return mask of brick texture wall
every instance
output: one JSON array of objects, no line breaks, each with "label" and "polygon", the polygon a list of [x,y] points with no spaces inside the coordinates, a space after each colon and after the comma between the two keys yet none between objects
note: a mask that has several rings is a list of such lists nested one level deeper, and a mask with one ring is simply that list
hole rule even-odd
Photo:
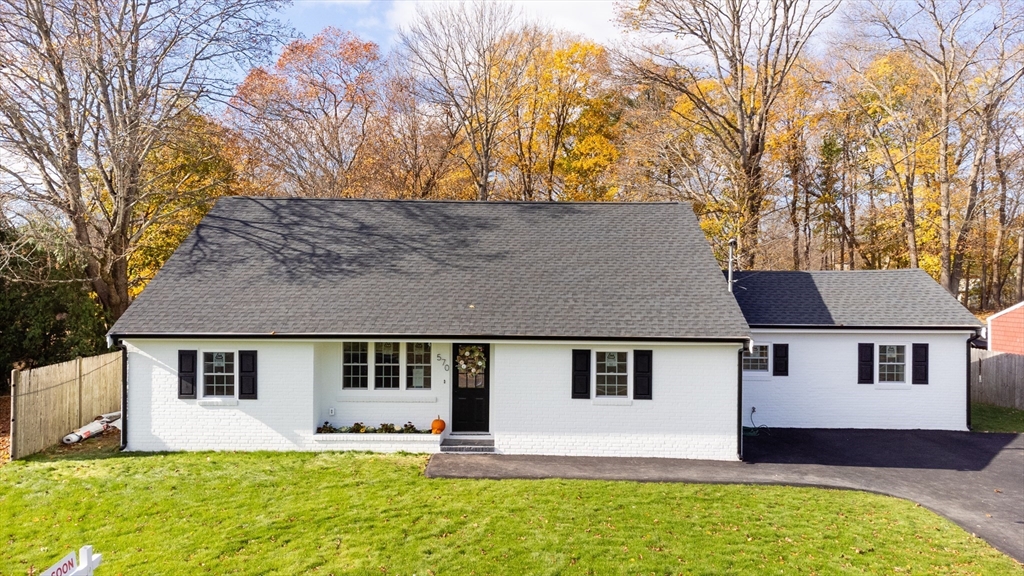
[{"label": "brick texture wall", "polygon": [[[657,457],[728,460],[737,460],[737,345],[655,345],[628,343],[595,346],[591,344],[501,344],[494,345],[491,397],[491,426],[497,451],[504,453],[562,455]],[[592,394],[590,399],[571,399],[572,352],[573,348],[630,352],[629,395],[620,405],[609,405]],[[632,353],[634,349],[653,349],[653,400],[632,400]]]},{"label": "brick texture wall", "polygon": [[[187,450],[297,450],[318,449],[311,439],[315,429],[314,408],[314,347],[310,343],[222,341],[175,342],[171,341],[129,341],[127,431],[129,451]],[[258,350],[258,400],[239,400],[232,406],[203,406],[200,400],[178,400],[177,358],[179,349],[198,349],[201,364],[203,351]]]},{"label": "brick texture wall", "polygon": [[[494,344],[491,357],[490,428],[500,453],[620,456],[641,456],[736,460],[736,352],[739,345],[640,345],[625,343],[598,346],[579,344]],[[438,384],[428,395],[436,396],[436,402],[355,402],[340,390],[336,345],[320,343],[251,341],[181,342],[129,341],[128,449],[139,451],[180,450],[335,450],[339,449],[436,451],[439,444],[422,441],[412,448],[385,438],[354,442],[314,437],[314,428],[326,418],[341,425],[357,419],[374,426],[378,420],[400,424],[411,418],[418,426],[430,425],[427,420],[440,413],[450,426],[451,387],[440,363],[436,368]],[[205,406],[202,401],[177,399],[177,352],[180,348],[204,351],[258,350],[259,387],[258,400],[239,400],[232,406]],[[632,359],[630,355],[629,396],[623,405],[608,405],[599,399],[571,400],[571,350],[586,347],[610,351],[653,350],[653,400],[632,400]],[[450,345],[437,343],[437,352],[447,360]],[[334,418],[326,414],[330,407],[336,408]]]},{"label": "brick texture wall", "polygon": [[[789,377],[773,377],[770,373],[744,372],[743,393],[743,421],[746,426],[763,424],[772,427],[825,428],[927,429],[966,430],[966,350],[967,332],[955,334],[928,332],[884,332],[850,333],[842,330],[814,333],[770,332],[755,330],[753,336],[758,344],[789,343]],[[906,384],[876,383],[858,385],[857,370],[858,343],[902,344],[906,346]],[[929,343],[929,385],[910,385],[912,354],[912,343]],[[751,407],[757,408],[751,420]]]}]

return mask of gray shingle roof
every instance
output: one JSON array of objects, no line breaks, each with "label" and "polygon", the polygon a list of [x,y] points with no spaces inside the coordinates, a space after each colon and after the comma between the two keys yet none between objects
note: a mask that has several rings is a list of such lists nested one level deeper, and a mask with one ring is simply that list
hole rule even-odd
[{"label": "gray shingle roof", "polygon": [[980,322],[950,294],[921,269],[897,270],[823,271],[804,272],[758,271],[737,272],[734,276],[734,293],[747,321],[752,327],[767,326],[926,327],[981,327]]},{"label": "gray shingle roof", "polygon": [[232,197],[221,199],[110,331],[113,336],[173,334],[231,334],[390,335],[584,338],[717,339],[747,338],[749,331],[690,208],[687,204],[501,203],[286,199]]}]

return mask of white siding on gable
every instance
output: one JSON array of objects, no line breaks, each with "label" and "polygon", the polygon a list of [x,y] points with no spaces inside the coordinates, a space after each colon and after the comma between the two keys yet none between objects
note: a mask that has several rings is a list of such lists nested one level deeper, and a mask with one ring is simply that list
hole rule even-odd
[{"label": "white siding on gable", "polygon": [[[653,457],[729,460],[737,460],[737,344],[662,345],[633,342],[618,344],[535,344],[495,343],[492,347],[492,371],[490,401],[490,426],[498,453],[522,454]],[[653,350],[653,400],[634,400],[632,353],[629,368],[629,395],[622,399],[601,399],[594,396],[592,371],[591,399],[571,399],[572,349],[616,351]]]},{"label": "white siding on gable", "polygon": [[[926,429],[966,430],[966,342],[969,336],[968,332],[906,331],[848,331],[844,330],[794,331],[753,329],[755,343],[789,343],[789,376],[771,376],[771,372],[752,373],[745,370],[743,385],[743,424],[774,427],[823,428]],[[906,383],[878,383],[878,344],[904,344],[906,353]],[[929,385],[912,385],[912,347],[914,343],[929,343]],[[858,343],[873,343],[874,384],[858,384]],[[751,408],[757,409],[751,420]]]}]

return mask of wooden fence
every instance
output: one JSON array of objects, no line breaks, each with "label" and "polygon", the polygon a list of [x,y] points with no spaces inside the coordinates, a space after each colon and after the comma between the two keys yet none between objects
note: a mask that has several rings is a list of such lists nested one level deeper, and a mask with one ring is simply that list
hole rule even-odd
[{"label": "wooden fence", "polygon": [[971,375],[971,401],[1024,410],[1024,355],[1009,354],[975,349],[972,352]]},{"label": "wooden fence", "polygon": [[11,387],[11,459],[18,459],[40,451],[60,442],[67,433],[94,420],[97,415],[119,410],[121,403],[122,363],[121,351],[103,355],[78,359],[58,364],[22,371],[12,370]]}]

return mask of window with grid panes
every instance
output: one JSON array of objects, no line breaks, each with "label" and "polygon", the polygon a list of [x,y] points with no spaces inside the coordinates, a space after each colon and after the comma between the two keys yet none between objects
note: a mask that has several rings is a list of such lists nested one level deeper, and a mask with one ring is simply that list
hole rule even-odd
[{"label": "window with grid panes", "polygon": [[628,395],[628,368],[626,352],[597,352],[596,379],[596,396],[620,396],[624,397]]},{"label": "window with grid panes", "polygon": [[235,396],[235,364],[233,352],[203,352],[203,374],[204,396]]},{"label": "window with grid panes", "polygon": [[364,389],[368,387],[368,343],[364,342],[345,342],[343,345],[343,388],[348,389]]},{"label": "window with grid panes", "polygon": [[407,374],[407,389],[429,389],[431,386],[431,343],[407,343],[407,360],[406,364]]},{"label": "window with grid panes", "polygon": [[400,389],[400,344],[396,342],[378,342],[374,344],[375,354],[375,388],[380,389]]},{"label": "window with grid panes", "polygon": [[897,382],[901,383],[906,381],[905,374],[906,363],[905,358],[906,347],[902,345],[879,345],[878,366],[878,378],[879,382]]},{"label": "window with grid panes", "polygon": [[744,350],[742,361],[742,369],[746,371],[763,371],[767,372],[769,369],[769,345],[754,345],[752,350]]}]

